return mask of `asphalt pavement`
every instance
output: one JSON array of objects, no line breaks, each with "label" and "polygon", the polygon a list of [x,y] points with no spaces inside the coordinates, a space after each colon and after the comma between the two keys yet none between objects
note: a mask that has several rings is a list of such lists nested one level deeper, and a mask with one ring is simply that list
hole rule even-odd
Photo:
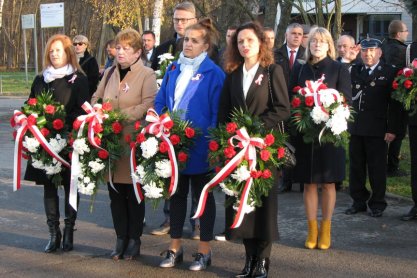
[{"label": "asphalt pavement", "polygon": [[[162,204],[154,211],[149,203],[146,209],[146,226],[142,237],[141,256],[134,261],[113,261],[108,257],[115,244],[115,235],[112,223],[107,190],[104,186],[99,190],[95,200],[93,213],[89,212],[91,201],[88,196],[82,196],[76,228],[73,251],[46,254],[42,251],[48,240],[48,230],[42,202],[43,188],[24,181],[21,190],[14,193],[12,187],[13,161],[13,145],[9,123],[9,119],[14,109],[18,109],[22,103],[23,99],[0,98],[0,277],[170,277],[230,277],[241,270],[244,262],[244,248],[240,242],[212,242],[213,257],[212,264],[207,270],[200,272],[192,272],[187,269],[193,258],[191,256],[196,250],[198,242],[190,239],[190,226],[187,219],[184,231],[184,263],[173,269],[162,269],[157,266],[161,259],[160,252],[166,249],[169,243],[169,236],[152,236],[149,232],[163,221]],[[337,200],[332,225],[332,247],[328,250],[307,250],[303,246],[307,231],[302,195],[295,187],[292,192],[278,195],[279,205],[279,213],[278,217],[280,240],[273,244],[269,277],[417,277],[417,221],[403,222],[398,218],[412,206],[412,200],[390,195],[388,199],[388,206],[382,218],[373,218],[364,213],[351,216],[345,215],[344,211],[351,203],[349,195],[342,191],[337,193]],[[216,192],[217,214],[215,232],[221,232],[224,227],[224,197],[220,192]],[[63,207],[61,198],[61,212]]]}]

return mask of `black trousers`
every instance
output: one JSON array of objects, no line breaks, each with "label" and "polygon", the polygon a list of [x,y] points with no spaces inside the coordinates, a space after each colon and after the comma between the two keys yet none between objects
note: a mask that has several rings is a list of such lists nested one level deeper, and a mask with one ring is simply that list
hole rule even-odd
[{"label": "black trousers", "polygon": [[411,166],[411,186],[412,198],[416,206],[417,204],[417,126],[409,126],[409,142],[410,146]]},{"label": "black trousers", "polygon": [[[350,194],[354,202],[353,205],[356,207],[366,207],[366,202],[370,209],[378,209],[383,210],[386,208],[387,204],[385,200],[386,182],[386,162],[387,145],[383,137],[362,136],[352,135],[350,139],[349,149],[350,161],[350,182],[349,186]],[[372,190],[372,193],[365,188],[367,173],[368,171],[370,185]]]},{"label": "black trousers", "polygon": [[[73,209],[71,205],[69,203],[69,199],[70,187],[69,183],[64,182],[63,185],[64,190],[65,216],[67,218],[71,218],[71,222],[75,222],[77,215],[77,211]],[[44,198],[47,199],[53,199],[57,200],[58,204],[57,203],[58,213],[58,219],[59,217],[59,201],[58,190],[57,186],[52,183],[53,182],[49,182],[44,184]],[[77,204],[79,204],[79,195],[77,192]]]},{"label": "black trousers", "polygon": [[408,112],[404,111],[401,111],[400,119],[398,123],[398,132],[396,135],[395,139],[391,142],[390,143],[388,147],[387,162],[387,171],[392,172],[396,172],[399,168],[399,156],[401,148],[402,142],[405,136],[407,128],[407,122]]},{"label": "black trousers", "polygon": [[110,204],[113,222],[117,237],[127,239],[139,239],[143,231],[143,223],[145,212],[145,205],[143,200],[139,205],[136,198],[132,184],[127,184],[113,183],[114,186],[117,192],[108,184],[109,195],[110,199]]},{"label": "black trousers", "polygon": [[249,256],[255,256],[261,259],[268,258],[270,257],[272,246],[272,242],[270,241],[261,240],[253,238],[254,239],[243,239],[243,243],[245,247],[246,255]]},{"label": "black trousers", "polygon": [[[203,174],[189,175],[180,175],[179,177],[177,190],[170,200],[170,234],[171,238],[176,239],[182,238],[183,228],[186,216],[187,208],[187,198],[190,186],[192,187],[192,198],[198,199],[205,184],[210,181],[210,177],[208,173]],[[213,233],[216,213],[216,209],[214,197],[212,193],[209,193],[206,202],[206,206],[203,215],[199,218],[200,224],[200,241],[211,241],[213,238]]]}]

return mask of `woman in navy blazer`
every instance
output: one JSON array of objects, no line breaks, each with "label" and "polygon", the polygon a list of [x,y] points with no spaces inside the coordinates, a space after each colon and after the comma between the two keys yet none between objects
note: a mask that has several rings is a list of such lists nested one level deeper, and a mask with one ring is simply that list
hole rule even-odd
[{"label": "woman in navy blazer", "polygon": [[[170,199],[170,231],[171,241],[164,260],[160,263],[160,267],[173,267],[182,261],[183,251],[181,244],[182,233],[187,210],[187,197],[190,185],[192,194],[198,198],[205,184],[209,181],[208,146],[208,129],[217,125],[218,104],[225,76],[222,70],[208,57],[207,53],[214,44],[214,40],[216,33],[210,19],[204,19],[187,28],[184,39],[183,52],[181,52],[179,60],[171,64],[168,68],[159,91],[155,100],[155,108],[158,113],[162,113],[166,108],[170,111],[183,111],[183,119],[191,121],[193,126],[201,130],[202,134],[196,138],[196,143],[190,151],[189,159],[185,170],[180,173],[177,191]],[[216,211],[214,198],[211,192],[207,199],[205,212],[200,218],[200,240],[197,253],[194,260],[189,269],[196,271],[205,269],[211,262],[211,249],[209,243],[213,238],[213,231]]]}]

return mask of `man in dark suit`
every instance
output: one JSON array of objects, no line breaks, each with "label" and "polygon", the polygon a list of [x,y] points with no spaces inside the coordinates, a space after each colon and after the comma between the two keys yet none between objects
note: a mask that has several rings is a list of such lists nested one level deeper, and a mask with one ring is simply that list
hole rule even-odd
[{"label": "man in dark suit", "polygon": [[360,64],[361,62],[359,55],[360,49],[360,47],[355,45],[355,40],[352,36],[348,35],[341,35],[337,41],[337,50],[338,56],[336,60],[340,62],[345,65],[348,69],[350,71],[352,65],[355,64]]},{"label": "man in dark suit", "polygon": [[[411,116],[408,117],[408,124],[409,140],[410,150],[411,164],[410,162],[411,170],[411,188],[412,198],[414,202],[414,206],[410,210],[410,211],[402,216],[400,220],[408,221],[413,219],[417,219],[417,112]],[[411,44],[410,49],[410,61],[417,58],[417,40]]]},{"label": "man in dark suit", "polygon": [[151,67],[152,63],[156,56],[155,55],[155,41],[156,43],[155,35],[153,31],[148,30],[143,32],[142,37],[144,51],[143,60],[145,66],[150,67]]},{"label": "man in dark suit", "polygon": [[[382,59],[385,63],[393,65],[400,69],[404,68],[406,65],[406,50],[407,46],[404,42],[407,40],[408,34],[407,26],[400,20],[392,20],[388,27],[389,38],[385,40],[382,46]],[[397,125],[400,127],[397,135],[394,141],[389,144],[387,162],[387,176],[401,176],[406,175],[399,170],[399,157],[402,141],[406,134],[407,122],[407,112],[402,109],[400,113],[400,117]]]},{"label": "man in dark suit", "polygon": [[196,11],[193,3],[186,1],[187,2],[182,2],[176,5],[174,9],[173,21],[174,25],[175,33],[173,38],[159,45],[155,50],[155,58],[152,63],[152,69],[156,70],[159,69],[159,61],[158,56],[170,52],[174,57],[177,52],[182,51],[183,38],[185,34],[185,30],[187,27],[197,23]]},{"label": "man in dark suit", "polygon": [[[376,39],[366,39],[361,42],[361,57],[364,65],[354,65],[351,70],[352,92],[352,97],[354,113],[354,122],[349,124],[349,131],[351,135],[349,146],[350,166],[350,173],[349,190],[354,204],[344,212],[349,215],[354,214],[366,210],[368,205],[371,217],[381,217],[387,205],[385,200],[386,182],[386,163],[387,143],[392,142],[396,135],[396,123],[400,104],[391,98],[392,84],[397,72],[396,68],[379,60],[382,54],[380,41]],[[372,192],[368,191],[366,187],[367,171]]]},{"label": "man in dark suit", "polygon": [[[298,60],[304,61],[305,48],[301,46],[303,38],[303,25],[296,23],[292,23],[287,27],[285,36],[286,42],[281,48],[277,49],[274,53],[275,59],[275,63],[279,64],[283,69],[284,76],[287,86],[288,86],[293,66]],[[280,183],[278,189],[278,193],[282,193],[286,192],[291,191],[292,187],[292,182],[291,178],[292,172],[288,169],[284,169],[283,174],[282,180],[280,179]],[[290,92],[292,88],[289,88],[288,91]]]}]

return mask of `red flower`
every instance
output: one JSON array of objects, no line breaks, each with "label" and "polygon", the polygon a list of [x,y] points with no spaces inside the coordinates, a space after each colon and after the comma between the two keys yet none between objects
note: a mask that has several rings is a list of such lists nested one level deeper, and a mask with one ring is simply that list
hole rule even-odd
[{"label": "red flower", "polygon": [[275,141],[275,139],[273,135],[271,134],[267,134],[265,137],[264,141],[267,146],[271,146]]},{"label": "red flower", "polygon": [[130,143],[132,139],[130,134],[125,135],[125,139],[124,137],[125,141],[125,142]]},{"label": "red flower", "polygon": [[37,118],[35,116],[31,115],[30,114],[27,118],[27,121],[29,125],[36,125],[37,123]]},{"label": "red flower", "polygon": [[271,177],[272,175],[271,171],[269,169],[265,169],[262,173],[262,178],[267,179]]},{"label": "red flower", "polygon": [[403,69],[400,69],[397,74],[397,76],[404,74],[403,73]]},{"label": "red flower", "polygon": [[251,171],[250,175],[252,176],[250,177],[257,179],[255,178],[260,178],[262,175],[262,171],[258,171],[254,170],[252,171]]},{"label": "red flower", "polygon": [[99,158],[102,159],[107,159],[109,155],[107,151],[103,150],[99,150],[98,155]]},{"label": "red flower", "polygon": [[68,143],[71,147],[72,146],[75,140],[72,138],[70,138]]},{"label": "red flower", "polygon": [[218,166],[216,168],[215,166],[215,171],[216,173],[220,172],[222,168]]},{"label": "red flower", "polygon": [[95,133],[101,133],[103,130],[103,128],[101,124],[98,124],[94,125],[93,129]]},{"label": "red flower", "polygon": [[305,98],[305,102],[306,106],[310,107],[313,106],[314,102],[314,98],[312,96],[308,96]]},{"label": "red flower", "polygon": [[320,84],[317,90],[318,91],[325,89],[327,89],[328,88],[326,84],[322,83],[323,84]]},{"label": "red flower", "polygon": [[136,138],[136,142],[141,143],[145,141],[146,139],[145,135],[143,133],[139,133]]},{"label": "red flower", "polygon": [[164,127],[168,129],[172,129],[172,128],[174,124],[175,123],[171,120],[172,121],[169,121],[165,123],[164,122]]},{"label": "red flower", "polygon": [[168,151],[169,147],[167,143],[165,142],[161,142],[159,146],[159,151],[162,153],[166,153]]},{"label": "red flower", "polygon": [[131,149],[135,147],[135,142],[130,142],[130,147]]},{"label": "red flower", "polygon": [[277,153],[278,159],[280,159],[284,157],[285,155],[285,149],[284,147],[280,147],[279,149],[278,147],[278,151]]},{"label": "red flower", "polygon": [[74,130],[78,130],[80,127],[82,123],[82,121],[79,121],[77,118],[73,123],[73,128]]},{"label": "red flower", "polygon": [[302,103],[301,102],[300,98],[296,97],[295,97],[292,99],[291,106],[294,108],[300,107],[298,106]]},{"label": "red flower", "polygon": [[41,128],[40,132],[41,132],[44,137],[45,137],[51,132],[46,128]]},{"label": "red flower", "polygon": [[413,75],[413,70],[409,69],[405,71],[404,72],[404,76],[408,78]]},{"label": "red flower", "polygon": [[405,80],[404,82],[404,86],[406,89],[410,89],[411,88],[413,84],[411,80]]},{"label": "red flower", "polygon": [[293,88],[292,92],[294,93],[298,93],[299,90],[303,88],[299,86],[297,86]]},{"label": "red flower", "polygon": [[233,134],[236,130],[238,127],[236,123],[232,122],[228,123],[227,123],[226,127],[226,131],[231,134]]},{"label": "red flower", "polygon": [[141,125],[140,121],[136,121],[134,125],[134,129],[136,130],[140,130],[139,129]]},{"label": "red flower", "polygon": [[112,129],[115,134],[118,134],[122,132],[123,126],[118,122],[114,122],[112,125]]},{"label": "red flower", "polygon": [[234,157],[236,153],[233,147],[231,146],[228,147],[224,149],[224,154],[226,158],[230,158]]},{"label": "red flower", "polygon": [[62,120],[61,119],[57,119],[55,120],[54,120],[52,124],[53,124],[53,128],[56,130],[61,130],[64,126],[64,124]]},{"label": "red flower", "polygon": [[209,142],[209,147],[210,151],[214,151],[213,152],[218,150],[219,146],[219,144],[215,141],[213,140]]},{"label": "red flower", "polygon": [[27,102],[29,105],[34,106],[37,104],[37,99],[35,98],[29,98]]},{"label": "red flower", "polygon": [[51,105],[46,105],[45,108],[45,113],[50,114],[54,114],[55,112],[55,106]]},{"label": "red flower", "polygon": [[181,162],[186,162],[188,158],[188,155],[187,154],[183,152],[179,152],[178,156],[178,160]]},{"label": "red flower", "polygon": [[108,111],[112,110],[112,106],[110,102],[106,102],[102,104],[102,109],[106,111]]},{"label": "red flower", "polygon": [[399,85],[397,81],[395,80],[394,79],[392,86],[393,89],[396,90],[397,90]]},{"label": "red flower", "polygon": [[188,126],[185,130],[185,133],[186,137],[191,138],[193,138],[195,136],[195,132],[193,128],[189,127]]},{"label": "red flower", "polygon": [[99,146],[101,145],[101,139],[99,137],[95,136],[94,139],[95,143]]},{"label": "red flower", "polygon": [[180,143],[181,141],[180,137],[178,135],[174,134],[170,136],[171,143],[174,145],[176,145]]},{"label": "red flower", "polygon": [[265,150],[261,150],[260,155],[261,159],[264,161],[268,161],[270,157],[270,153],[269,151],[264,149]]}]

